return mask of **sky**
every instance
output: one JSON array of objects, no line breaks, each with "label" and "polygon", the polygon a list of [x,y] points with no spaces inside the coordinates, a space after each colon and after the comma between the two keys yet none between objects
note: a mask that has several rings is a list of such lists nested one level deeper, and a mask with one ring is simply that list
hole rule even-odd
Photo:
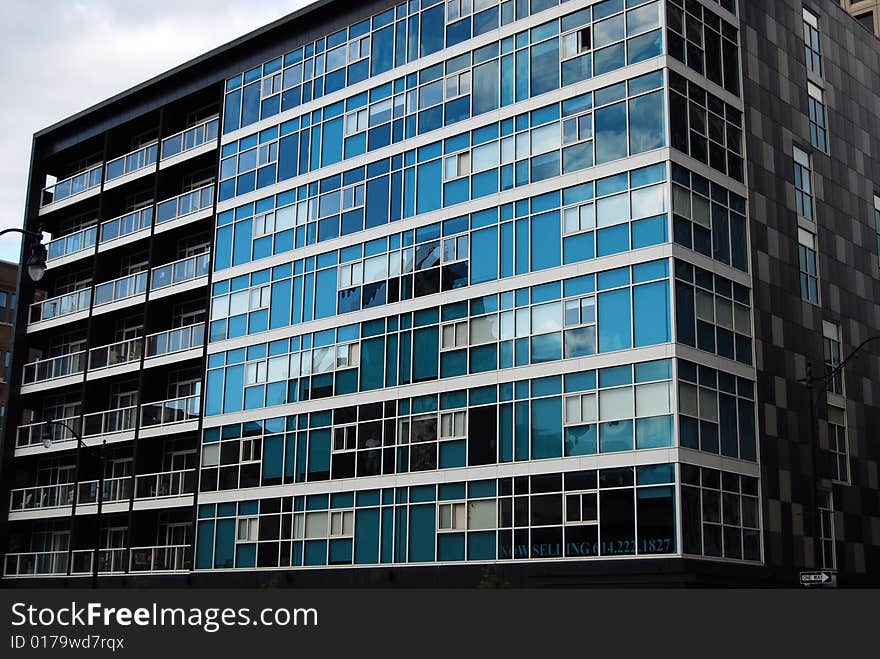
[{"label": "sky", "polygon": [[[42,129],[272,21],[312,3],[307,0],[0,0],[0,83],[3,93],[0,97],[0,132],[0,228],[22,227],[32,135]],[[17,262],[20,254],[20,233],[0,237],[0,259]]]}]

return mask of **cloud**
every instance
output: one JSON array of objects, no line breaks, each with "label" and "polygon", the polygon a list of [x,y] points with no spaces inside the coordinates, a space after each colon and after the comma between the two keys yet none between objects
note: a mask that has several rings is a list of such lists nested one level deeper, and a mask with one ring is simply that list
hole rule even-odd
[{"label": "cloud", "polygon": [[[0,104],[0,179],[0,229],[22,225],[32,136],[35,132],[265,24],[310,4],[311,0],[149,0],[72,0],[1,0],[0,13],[0,61],[4,62],[3,82],[4,97]],[[0,259],[18,261],[20,238],[15,234],[0,237]]]}]

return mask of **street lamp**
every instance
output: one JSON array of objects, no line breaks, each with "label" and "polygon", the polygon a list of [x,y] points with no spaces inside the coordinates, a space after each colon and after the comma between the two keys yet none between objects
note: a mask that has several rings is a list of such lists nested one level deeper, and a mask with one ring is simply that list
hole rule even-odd
[{"label": "street lamp", "polygon": [[[92,562],[92,588],[97,590],[98,582],[98,569],[100,553],[103,508],[104,470],[106,438],[99,447],[99,476],[97,498],[96,540]],[[61,426],[71,433],[78,443],[78,448],[91,449],[84,442],[80,434],[63,421],[47,420],[43,426],[42,441],[43,446],[47,449],[51,448],[54,439],[51,432],[52,426]],[[73,533],[75,521],[75,516],[79,485],[79,458],[76,459],[75,482],[71,511],[70,527],[71,531],[70,540],[71,551],[73,544]]]},{"label": "street lamp", "polygon": [[0,237],[8,233],[20,233],[24,236],[35,240],[31,248],[31,253],[26,263],[28,274],[32,281],[37,282],[41,280],[45,274],[46,270],[46,265],[47,253],[45,248],[42,244],[42,232],[36,232],[18,228],[8,228],[0,231]]},{"label": "street lamp", "polygon": [[880,341],[880,334],[868,338],[860,344],[844,359],[833,369],[821,376],[816,377],[812,376],[812,362],[808,361],[806,367],[806,376],[797,382],[807,386],[809,399],[810,432],[812,455],[812,503],[814,524],[816,524],[814,535],[814,547],[816,568],[821,569],[819,562],[822,551],[822,545],[820,536],[821,522],[819,511],[819,503],[817,466],[819,449],[818,434],[818,420],[816,412],[816,405],[814,385],[818,383],[826,383],[842,371],[845,366],[869,344],[875,341]]}]

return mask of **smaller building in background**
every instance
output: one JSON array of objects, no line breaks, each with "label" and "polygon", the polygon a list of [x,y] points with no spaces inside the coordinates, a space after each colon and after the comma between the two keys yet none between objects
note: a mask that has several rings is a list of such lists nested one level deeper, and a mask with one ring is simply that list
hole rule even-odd
[{"label": "smaller building in background", "polygon": [[840,4],[855,17],[859,23],[879,37],[880,37],[880,0],[840,0]]},{"label": "smaller building in background", "polygon": [[0,446],[3,442],[3,431],[5,427],[5,418],[7,403],[9,373],[14,335],[13,323],[15,318],[16,288],[18,264],[0,260]]}]

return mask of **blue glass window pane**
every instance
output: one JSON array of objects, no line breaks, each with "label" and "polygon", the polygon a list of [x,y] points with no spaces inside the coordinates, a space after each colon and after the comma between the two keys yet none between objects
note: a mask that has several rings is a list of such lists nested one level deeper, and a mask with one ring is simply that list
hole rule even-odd
[{"label": "blue glass window pane", "polygon": [[604,293],[598,294],[598,316],[599,352],[605,352],[632,348],[631,331],[631,315],[630,292],[628,288]]},{"label": "blue glass window pane", "polygon": [[532,459],[559,457],[562,455],[562,409],[560,396],[532,401],[531,409],[531,431]]},{"label": "blue glass window pane", "polygon": [[421,214],[440,208],[441,204],[440,198],[442,187],[442,168],[440,159],[418,166],[418,173],[417,204],[417,213]]},{"label": "blue glass window pane", "polygon": [[531,224],[531,270],[533,271],[560,266],[560,249],[561,231],[559,213],[555,211],[532,217]]},{"label": "blue glass window pane", "polygon": [[631,155],[663,147],[665,143],[663,92],[659,90],[639,97],[629,101],[630,121],[630,127],[629,142]]},{"label": "blue glass window pane", "polygon": [[471,233],[471,283],[475,284],[498,279],[498,227],[490,227]]},{"label": "blue glass window pane", "polygon": [[661,416],[659,417],[643,418],[637,420],[636,434],[637,448],[642,449],[666,447],[672,446],[673,432],[673,416]]},{"label": "blue glass window pane", "polygon": [[618,103],[595,111],[595,127],[596,163],[600,164],[627,156],[626,103]]},{"label": "blue glass window pane", "polygon": [[585,425],[587,426],[567,427],[565,434],[565,457],[584,455],[591,455],[597,453],[597,425]]},{"label": "blue glass window pane", "polygon": [[623,420],[603,423],[600,424],[600,452],[604,453],[633,450],[633,420]]},{"label": "blue glass window pane", "polygon": [[623,42],[598,50],[594,52],[594,75],[598,76],[616,69],[623,67],[625,63],[624,43]]},{"label": "blue glass window pane", "polygon": [[591,232],[568,237],[563,240],[564,263],[568,264],[591,259],[595,257],[594,234]]},{"label": "blue glass window pane", "polygon": [[444,3],[421,13],[420,37],[420,51],[419,56],[422,57],[429,55],[442,49],[444,45],[445,23],[445,16]]},{"label": "blue glass window pane", "polygon": [[668,282],[663,281],[633,287],[633,307],[635,311],[634,333],[636,347],[652,345],[669,342],[671,331],[671,314]]},{"label": "blue glass window pane", "polygon": [[223,398],[223,413],[237,412],[242,410],[244,387],[244,365],[238,365],[226,369],[226,373]]},{"label": "blue glass window pane", "polygon": [[667,242],[667,217],[664,215],[632,222],[632,248],[637,249]]},{"label": "blue glass window pane", "polygon": [[393,26],[389,26],[381,30],[374,32],[371,39],[371,75],[376,75],[392,68],[393,64],[394,43]]},{"label": "blue glass window pane", "polygon": [[557,360],[561,359],[562,345],[562,337],[560,332],[531,337],[531,363],[540,363]]},{"label": "blue glass window pane", "polygon": [[627,45],[628,57],[628,64],[632,64],[643,61],[662,54],[662,38],[660,29],[628,40]]},{"label": "blue glass window pane", "polygon": [[628,224],[620,224],[620,225],[599,230],[597,233],[597,255],[601,257],[618,253],[629,250],[629,239],[630,233]]},{"label": "blue glass window pane", "polygon": [[499,83],[499,63],[497,59],[473,68],[472,96],[473,100],[473,116],[498,108]]},{"label": "blue glass window pane", "polygon": [[531,56],[531,69],[530,74],[531,96],[536,96],[557,89],[559,85],[559,59],[558,38],[554,38],[532,47],[530,52]]}]

